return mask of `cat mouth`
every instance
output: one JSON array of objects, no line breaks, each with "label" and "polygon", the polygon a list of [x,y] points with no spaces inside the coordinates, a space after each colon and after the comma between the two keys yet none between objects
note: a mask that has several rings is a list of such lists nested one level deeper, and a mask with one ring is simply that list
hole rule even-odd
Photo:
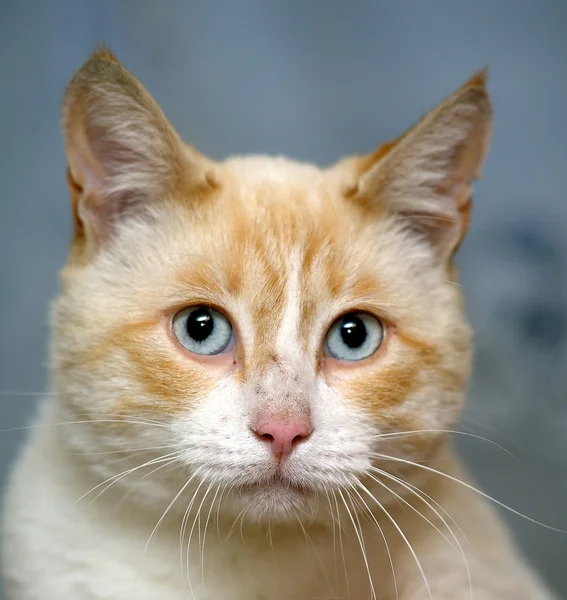
[{"label": "cat mouth", "polygon": [[270,492],[290,493],[302,495],[307,495],[311,494],[316,490],[304,483],[300,483],[285,475],[278,471],[270,476],[254,482],[245,483],[240,486],[243,492]]},{"label": "cat mouth", "polygon": [[244,502],[246,513],[249,517],[262,520],[266,518],[287,520],[299,511],[303,510],[312,503],[315,493],[315,489],[291,479],[278,473],[254,482],[248,482],[241,485],[239,491],[240,499]]}]

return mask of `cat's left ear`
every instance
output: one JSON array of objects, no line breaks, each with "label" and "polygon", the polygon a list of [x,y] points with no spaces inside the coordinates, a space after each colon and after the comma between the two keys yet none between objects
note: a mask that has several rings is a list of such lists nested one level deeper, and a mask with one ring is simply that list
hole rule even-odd
[{"label": "cat's left ear", "polygon": [[492,108],[486,88],[486,69],[476,74],[399,139],[378,149],[373,155],[356,160],[357,183],[352,186],[349,194],[368,207],[386,211],[396,216],[407,229],[429,243],[437,262],[448,262],[459,246],[466,233],[471,203],[471,181],[480,177],[481,167],[489,145],[492,125]]}]

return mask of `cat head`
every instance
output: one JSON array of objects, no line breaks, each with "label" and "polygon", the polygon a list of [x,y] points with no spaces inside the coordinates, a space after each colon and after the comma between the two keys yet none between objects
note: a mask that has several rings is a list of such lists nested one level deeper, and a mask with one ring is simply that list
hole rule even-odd
[{"label": "cat head", "polygon": [[[75,230],[68,263],[62,273],[62,292],[54,307],[53,376],[60,408],[68,417],[90,421],[92,426],[68,435],[68,444],[96,454],[87,464],[106,473],[117,472],[114,452],[124,450],[136,462],[149,455],[149,467],[172,461],[177,489],[192,477],[191,487],[225,489],[232,507],[247,507],[251,516],[286,517],[321,493],[344,488],[369,475],[377,464],[391,473],[401,465],[380,456],[431,457],[458,416],[469,372],[469,329],[464,319],[452,259],[466,231],[470,206],[470,181],[478,176],[490,135],[491,111],[483,72],[476,75],[402,136],[367,156],[349,157],[326,169],[281,158],[250,156],[214,162],[183,142],[148,93],[108,50],[100,50],[76,73],[66,92],[63,118]],[[143,484],[152,494],[158,486],[149,476]]]}]

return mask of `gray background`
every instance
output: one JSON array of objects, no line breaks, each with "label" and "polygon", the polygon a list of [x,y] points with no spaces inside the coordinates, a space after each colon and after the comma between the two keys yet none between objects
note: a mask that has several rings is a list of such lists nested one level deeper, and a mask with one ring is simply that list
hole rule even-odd
[{"label": "gray background", "polygon": [[[567,167],[567,4],[566,0],[384,1],[191,2],[51,0],[5,1],[0,4],[0,430],[21,426],[29,418],[45,379],[47,303],[57,291],[56,272],[65,260],[70,224],[62,140],[59,132],[60,102],[66,82],[97,42],[104,39],[149,88],[185,139],[216,158],[240,152],[271,152],[328,165],[343,153],[371,151],[378,143],[395,136],[482,65],[491,65],[490,87],[496,110],[496,134],[483,181],[478,186],[470,235],[460,257],[470,316],[476,329],[478,350],[470,403],[462,428],[488,437],[515,453],[516,460],[482,442],[464,439],[460,446],[480,484],[493,496],[536,519],[567,529],[567,404],[564,400],[567,380],[567,241],[565,187]],[[567,538],[505,513],[525,551],[544,576],[567,596]],[[3,480],[22,438],[22,432],[0,432],[0,476]]]}]

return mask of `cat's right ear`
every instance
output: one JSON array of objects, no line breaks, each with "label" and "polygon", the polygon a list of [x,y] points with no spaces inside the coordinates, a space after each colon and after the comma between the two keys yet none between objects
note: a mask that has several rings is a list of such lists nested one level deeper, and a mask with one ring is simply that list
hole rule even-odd
[{"label": "cat's right ear", "polygon": [[75,240],[79,241],[83,250],[90,254],[111,237],[119,223],[131,215],[142,216],[149,206],[176,193],[188,194],[201,193],[216,184],[211,163],[196,151],[183,143],[156,103],[138,80],[123,67],[109,50],[101,49],[96,51],[74,76],[66,91],[63,107],[63,123],[68,164],[67,176],[70,189],[75,223]]}]

